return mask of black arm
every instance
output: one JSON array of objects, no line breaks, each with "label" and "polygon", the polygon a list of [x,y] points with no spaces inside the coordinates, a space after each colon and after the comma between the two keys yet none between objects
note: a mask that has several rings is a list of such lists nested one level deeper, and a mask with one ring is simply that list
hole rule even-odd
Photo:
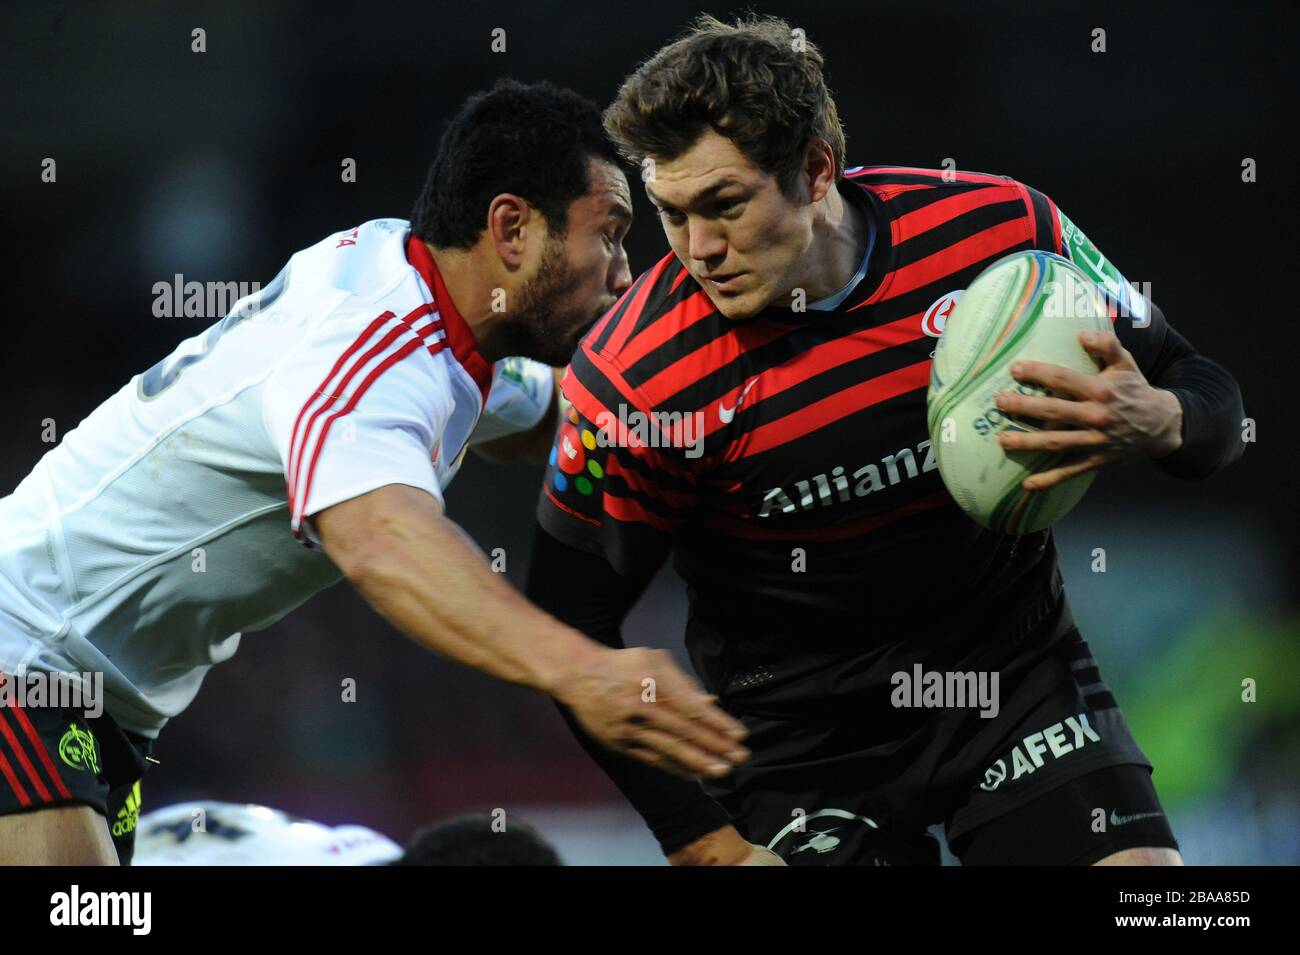
[{"label": "black arm", "polygon": [[[623,646],[621,627],[623,619],[644,591],[654,573],[653,566],[635,579],[619,575],[603,557],[563,544],[539,525],[536,529],[525,592],[527,597],[542,609],[595,640],[619,649]],[[563,705],[558,708],[582,746],[642,816],[667,855],[731,822],[725,811],[706,795],[698,783],[679,778],[606,748],[584,732]]]},{"label": "black arm", "polygon": [[1241,391],[1234,377],[1220,365],[1196,351],[1190,343],[1170,325],[1158,307],[1149,303],[1150,323],[1142,327],[1121,316],[1115,324],[1116,333],[1153,386],[1169,390],[1175,394],[1183,408],[1182,446],[1172,454],[1156,460],[1156,465],[1172,476],[1184,479],[1203,479],[1226,467],[1240,457],[1244,449],[1241,433],[1244,411]]}]

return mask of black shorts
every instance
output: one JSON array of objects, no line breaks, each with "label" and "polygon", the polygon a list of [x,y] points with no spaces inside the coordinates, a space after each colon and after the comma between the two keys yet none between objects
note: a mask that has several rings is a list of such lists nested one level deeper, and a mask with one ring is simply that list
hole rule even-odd
[{"label": "black shorts", "polygon": [[141,805],[140,780],[149,764],[152,741],[121,729],[106,713],[88,719],[82,710],[0,704],[0,815],[9,815],[65,806],[87,805],[104,816],[122,865],[130,864]]},{"label": "black shorts", "polygon": [[1127,847],[1177,847],[1151,781],[1151,765],[1134,740],[1086,645],[1073,625],[1044,652],[1022,654],[1001,669],[1001,703],[996,717],[983,720],[975,709],[934,709],[906,739],[880,740],[842,711],[798,720],[739,715],[750,729],[751,760],[725,779],[705,786],[728,811],[746,839],[773,849],[792,865],[867,865],[938,864],[941,852],[927,827],[943,822],[951,849],[964,864],[1089,864]]}]

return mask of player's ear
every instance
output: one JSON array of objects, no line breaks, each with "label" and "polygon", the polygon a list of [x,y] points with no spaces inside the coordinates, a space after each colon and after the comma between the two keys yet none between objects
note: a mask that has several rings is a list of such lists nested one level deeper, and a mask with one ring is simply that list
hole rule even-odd
[{"label": "player's ear", "polygon": [[809,192],[809,201],[817,202],[826,196],[835,183],[837,170],[833,151],[829,144],[818,138],[814,138],[805,151],[803,173]]},{"label": "player's ear", "polygon": [[489,205],[486,235],[507,269],[512,271],[522,267],[526,256],[527,240],[530,233],[540,228],[540,219],[529,204],[517,195],[505,193],[495,197]]}]

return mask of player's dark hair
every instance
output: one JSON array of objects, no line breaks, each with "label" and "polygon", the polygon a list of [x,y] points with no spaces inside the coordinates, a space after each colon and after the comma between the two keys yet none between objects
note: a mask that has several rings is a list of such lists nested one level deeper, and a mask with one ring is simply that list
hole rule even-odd
[{"label": "player's dark hair", "polygon": [[496,817],[483,814],[459,817],[427,828],[416,833],[405,848],[403,857],[391,864],[401,866],[561,866],[562,862],[554,848],[528,825],[511,819],[503,830],[494,825]]},{"label": "player's dark hair", "polygon": [[629,76],[604,115],[605,127],[627,160],[639,165],[646,158],[674,159],[690,148],[708,127],[731,140],[752,163],[776,177],[788,195],[792,190],[809,144],[820,138],[832,149],[838,178],[844,167],[845,138],[836,107],[825,82],[823,57],[815,45],[781,18],[750,15],[731,26],[705,14],[696,19],[682,36],[659,51]]},{"label": "player's dark hair", "polygon": [[503,78],[491,89],[471,96],[447,125],[411,216],[413,234],[439,248],[467,249],[473,246],[486,226],[488,203],[504,192],[518,195],[540,211],[552,231],[559,236],[566,234],[568,204],[589,192],[588,161],[593,156],[618,163],[618,154],[602,128],[599,107],[577,93],[545,82],[527,85]]}]

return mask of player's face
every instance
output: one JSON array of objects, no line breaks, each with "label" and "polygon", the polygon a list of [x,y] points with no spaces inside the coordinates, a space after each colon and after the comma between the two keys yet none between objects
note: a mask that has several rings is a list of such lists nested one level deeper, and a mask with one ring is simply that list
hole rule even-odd
[{"label": "player's face", "polygon": [[583,334],[612,306],[632,282],[623,242],[632,220],[630,190],[624,173],[611,163],[592,159],[589,168],[589,193],[569,204],[566,235],[549,233],[536,270],[521,290],[518,314],[530,338],[528,356],[558,366],[567,364]]},{"label": "player's face", "polygon": [[687,151],[672,160],[656,159],[646,183],[647,194],[657,209],[669,243],[678,258],[701,285],[719,312],[729,319],[747,319],[770,305],[787,305],[813,241],[812,203],[793,200],[782,193],[777,178],[751,163],[730,140],[709,129]]}]

